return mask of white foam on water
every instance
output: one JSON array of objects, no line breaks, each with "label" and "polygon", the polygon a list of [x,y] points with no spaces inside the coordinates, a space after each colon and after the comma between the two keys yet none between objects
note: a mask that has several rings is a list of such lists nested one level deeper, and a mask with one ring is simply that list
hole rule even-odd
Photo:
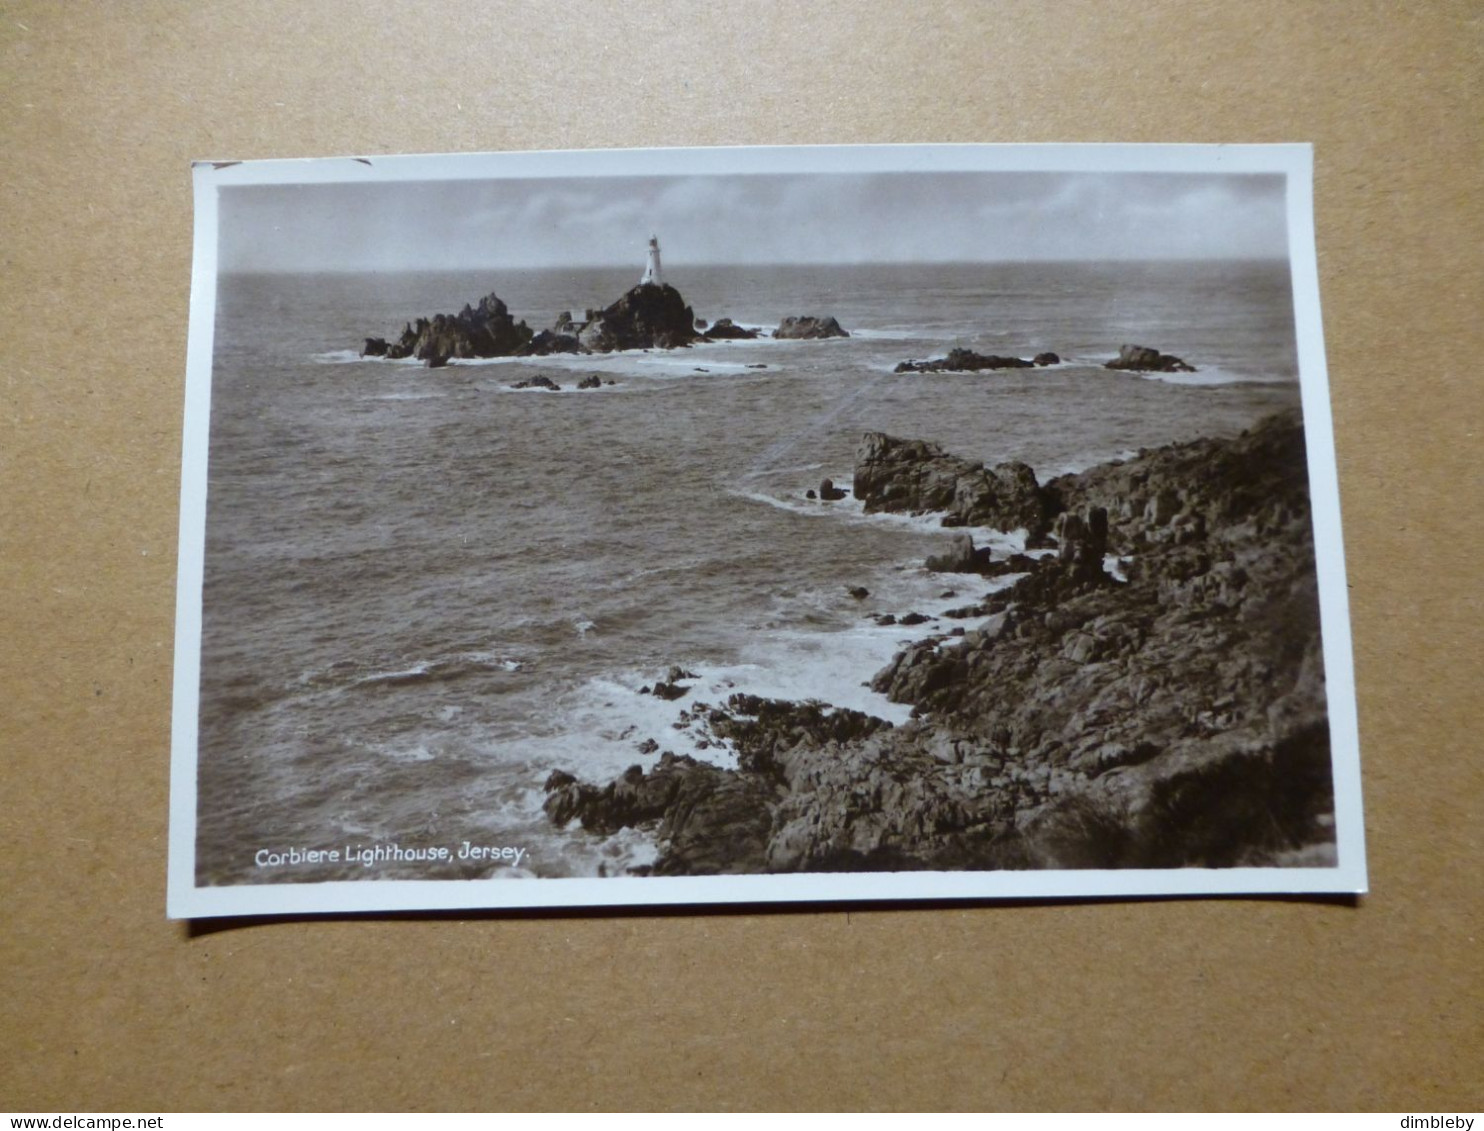
[{"label": "white foam on water", "polygon": [[826,466],[819,462],[787,467],[771,467],[760,470],[748,471],[743,477],[749,480],[778,475],[793,474],[822,470]]},{"label": "white foam on water", "polygon": [[1232,371],[1218,366],[1200,366],[1194,373],[1108,369],[1105,363],[1115,359],[1117,355],[1105,355],[1100,357],[1079,358],[1077,363],[1100,368],[1107,376],[1123,376],[1169,384],[1196,387],[1212,387],[1236,385],[1272,385],[1297,384],[1296,377],[1267,373],[1256,373]]},{"label": "white foam on water", "polygon": [[410,667],[387,671],[380,671],[359,677],[352,682],[356,685],[404,681],[426,676],[433,668],[435,660],[415,661]]},{"label": "white foam on water", "polygon": [[1277,384],[1296,384],[1295,379],[1274,375],[1260,375],[1236,373],[1218,368],[1208,368],[1189,373],[1137,372],[1133,374],[1143,379],[1178,385],[1197,387],[1209,387],[1250,384],[1266,385]]},{"label": "white foam on water", "polygon": [[378,362],[386,359],[371,357],[363,357],[358,351],[347,349],[341,349],[312,354],[310,360],[317,364],[345,364],[365,362]]},{"label": "white foam on water", "polygon": [[848,330],[852,338],[864,340],[886,340],[891,341],[924,339],[927,335],[920,330],[885,328],[858,328]]},{"label": "white foam on water", "polygon": [[[554,732],[517,741],[512,752],[537,764],[561,768],[601,785],[635,764],[647,770],[667,751],[732,770],[738,765],[735,750],[712,733],[699,704],[722,709],[734,693],[795,702],[814,700],[831,707],[855,710],[900,725],[911,719],[911,708],[870,689],[869,682],[901,650],[928,637],[941,637],[939,648],[956,648],[960,638],[948,634],[956,628],[972,631],[993,617],[946,618],[946,610],[981,601],[989,594],[1009,587],[1023,574],[987,579],[972,575],[934,574],[920,567],[907,570],[885,569],[868,580],[873,601],[856,604],[841,591],[803,595],[859,614],[858,623],[836,631],[781,629],[754,633],[741,648],[735,660],[723,664],[676,657],[686,676],[674,682],[685,692],[677,699],[665,699],[644,690],[668,679],[666,671],[632,669],[590,679],[556,705]],[[897,616],[916,611],[927,619],[918,625],[878,624],[869,610],[891,607]],[[639,745],[651,741],[655,748],[641,753]]]}]

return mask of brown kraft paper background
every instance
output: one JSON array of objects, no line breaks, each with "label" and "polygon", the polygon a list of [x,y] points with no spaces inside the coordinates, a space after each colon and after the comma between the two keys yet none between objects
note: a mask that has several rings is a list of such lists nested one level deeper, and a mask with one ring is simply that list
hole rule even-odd
[{"label": "brown kraft paper background", "polygon": [[[1484,346],[1484,9],[1475,3],[1145,3],[742,4],[16,3],[0,4],[3,366],[0,370],[0,746],[3,750],[0,1109],[68,1112],[305,1108],[1379,1108],[1417,1111],[1484,1108],[1484,954],[1481,906],[1481,446]],[[1035,141],[1314,142],[1320,270],[1351,596],[1372,894],[1358,901],[1219,899],[802,910],[414,916],[189,926],[165,920],[164,889],[178,489],[191,244],[191,160],[517,149],[740,144]]]}]

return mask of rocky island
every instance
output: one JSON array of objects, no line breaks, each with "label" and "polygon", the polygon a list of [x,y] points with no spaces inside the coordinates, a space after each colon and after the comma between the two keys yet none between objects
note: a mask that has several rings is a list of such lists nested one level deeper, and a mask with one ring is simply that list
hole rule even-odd
[{"label": "rocky island", "polygon": [[1195,367],[1178,357],[1164,353],[1152,348],[1126,344],[1121,346],[1119,356],[1105,363],[1104,368],[1116,370],[1159,372],[1177,372],[1192,373],[1197,371]]},{"label": "rocky island", "polygon": [[893,369],[896,373],[973,372],[988,370],[1011,369],[1025,369],[1058,365],[1061,357],[1052,352],[1043,352],[1028,360],[1012,356],[984,355],[965,348],[954,348],[945,357],[922,360],[908,360],[900,363]]},{"label": "rocky island", "polygon": [[[516,323],[504,301],[493,292],[454,315],[440,314],[407,322],[398,338],[367,337],[360,356],[393,359],[416,358],[431,368],[445,367],[449,361],[505,357],[531,357],[636,350],[685,348],[698,341],[751,340],[760,336],[759,331],[735,324],[730,318],[719,318],[707,330],[677,289],[663,282],[657,238],[651,238],[646,267],[640,282],[604,309],[584,311],[580,317],[569,310],[559,313],[550,328],[535,332],[523,321]],[[833,317],[785,317],[771,336],[782,339],[814,339],[850,336]]]},{"label": "rocky island", "polygon": [[[666,753],[647,772],[636,765],[611,783],[588,783],[559,771],[546,781],[546,810],[552,821],[606,833],[628,825],[652,830],[660,848],[650,872],[669,875],[844,870],[1218,867],[1333,863],[1333,801],[1303,429],[1296,410],[1269,418],[1236,437],[1173,444],[1041,484],[1023,463],[986,467],[923,441],[869,433],[858,449],[853,493],[871,509],[942,511],[949,522],[1045,533],[1055,552],[998,561],[966,536],[933,566],[959,575],[955,590],[986,584],[974,578],[1012,570],[1020,579],[944,615],[977,623],[918,639],[870,678],[874,689],[913,711],[904,725],[822,703],[769,700],[735,694],[720,703],[692,702],[697,692],[684,677],[668,681],[686,727],[736,751],[736,770]],[[895,623],[928,621],[914,612]]]},{"label": "rocky island", "polygon": [[515,322],[503,300],[491,292],[474,307],[467,305],[456,315],[437,315],[407,324],[399,338],[390,342],[380,338],[367,338],[361,355],[394,359],[413,357],[437,368],[452,359],[541,356],[559,353],[588,353],[632,349],[671,349],[689,345],[701,336],[695,329],[694,313],[674,286],[641,282],[606,308],[575,321],[569,311],[559,315],[552,328],[534,334],[525,322]]}]

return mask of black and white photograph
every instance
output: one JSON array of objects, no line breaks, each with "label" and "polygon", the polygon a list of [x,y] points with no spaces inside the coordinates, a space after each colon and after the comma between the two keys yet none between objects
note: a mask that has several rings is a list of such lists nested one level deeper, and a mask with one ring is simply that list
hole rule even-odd
[{"label": "black and white photograph", "polygon": [[1353,680],[1316,270],[1308,147],[926,147],[587,152],[199,164],[185,447],[171,826],[172,916],[423,908],[1350,891],[1365,889]]}]

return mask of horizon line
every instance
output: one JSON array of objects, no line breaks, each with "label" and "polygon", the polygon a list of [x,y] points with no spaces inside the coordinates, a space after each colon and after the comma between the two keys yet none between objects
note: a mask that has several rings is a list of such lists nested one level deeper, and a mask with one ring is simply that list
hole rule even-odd
[{"label": "horizon line", "polygon": [[[897,259],[842,261],[687,261],[666,264],[666,276],[690,268],[705,269],[721,267],[748,268],[844,268],[901,266],[924,267],[982,267],[1038,265],[1106,264],[1289,263],[1292,256],[1253,255],[1249,256],[1161,256],[1147,257],[966,259],[962,260],[913,260]],[[257,267],[233,268],[218,266],[217,274],[250,275],[288,274],[307,275],[386,275],[495,272],[532,272],[562,270],[622,270],[634,266],[626,260],[614,262],[512,265],[428,266],[406,267]]]}]

